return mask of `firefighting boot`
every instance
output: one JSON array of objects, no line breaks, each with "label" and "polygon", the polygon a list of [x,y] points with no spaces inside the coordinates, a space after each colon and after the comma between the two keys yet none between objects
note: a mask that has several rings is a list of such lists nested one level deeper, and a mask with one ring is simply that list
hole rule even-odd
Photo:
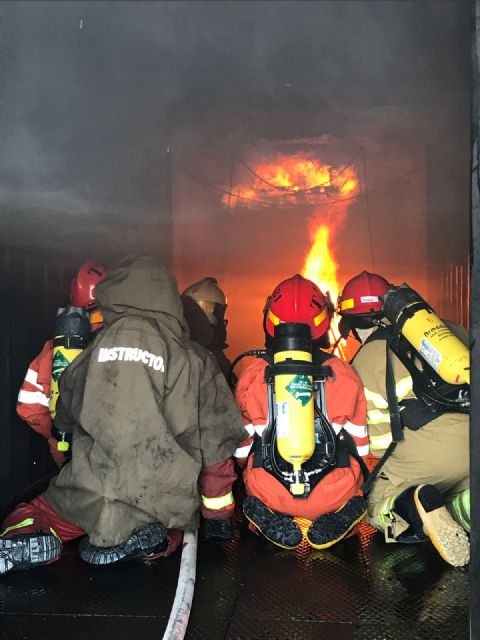
[{"label": "firefighting boot", "polygon": [[332,546],[349,535],[357,524],[362,520],[366,513],[367,509],[367,503],[364,497],[360,496],[353,496],[342,508],[335,512],[322,515],[314,521],[307,532],[307,539],[311,546],[316,549],[325,549]]},{"label": "firefighting boot", "polygon": [[85,562],[95,565],[107,565],[123,561],[127,561],[142,558],[150,558],[165,551],[168,547],[167,530],[161,523],[156,522],[139,529],[133,533],[125,542],[109,547],[99,547],[90,543],[87,537],[80,542],[79,549],[80,556]]},{"label": "firefighting boot", "polygon": [[423,524],[423,530],[429,538],[443,559],[448,563],[454,566],[464,566],[469,562],[470,553],[469,540],[464,530],[452,517],[447,510],[442,496],[436,487],[432,485],[421,485],[415,488],[413,496],[418,514]]},{"label": "firefighting boot", "polygon": [[32,568],[50,563],[56,560],[60,557],[63,544],[52,529],[51,533],[41,532],[22,534],[9,538],[0,538],[0,574],[12,571]]},{"label": "firefighting boot", "polygon": [[221,519],[217,520],[209,519],[203,519],[203,532],[205,539],[222,539],[227,540],[233,538],[235,531],[235,527],[233,521],[230,519]]},{"label": "firefighting boot", "polygon": [[276,545],[286,549],[294,549],[299,545],[303,537],[301,530],[291,517],[273,512],[263,503],[257,498],[253,496],[247,496],[243,504],[243,513],[252,525],[266,538],[271,542]]}]

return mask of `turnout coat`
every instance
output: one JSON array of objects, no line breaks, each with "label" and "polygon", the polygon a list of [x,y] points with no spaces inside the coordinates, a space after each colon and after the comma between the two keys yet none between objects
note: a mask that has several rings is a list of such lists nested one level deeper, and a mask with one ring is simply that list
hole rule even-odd
[{"label": "turnout coat", "polygon": [[246,435],[242,420],[231,393],[212,355],[189,339],[175,280],[169,272],[149,258],[136,258],[125,262],[96,287],[96,297],[105,321],[104,328],[93,342],[62,374],[56,427],[73,433],[73,456],[51,483],[46,494],[47,501],[66,519],[78,525],[88,533],[93,544],[107,546],[123,542],[136,529],[157,520],[169,528],[192,529],[198,526],[200,501],[197,483],[202,468],[217,465],[229,458]]}]

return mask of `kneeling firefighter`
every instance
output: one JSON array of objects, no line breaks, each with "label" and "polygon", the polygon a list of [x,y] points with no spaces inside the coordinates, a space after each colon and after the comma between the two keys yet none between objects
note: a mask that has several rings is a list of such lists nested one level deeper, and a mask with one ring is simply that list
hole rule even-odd
[{"label": "kneeling firefighter", "polygon": [[275,544],[292,550],[302,542],[302,531],[295,521],[296,517],[313,521],[307,532],[307,541],[316,549],[328,548],[348,535],[365,514],[367,501],[358,493],[363,482],[362,457],[368,455],[368,439],[365,423],[366,404],[361,383],[350,365],[322,350],[328,346],[328,332],[331,315],[331,305],[315,284],[297,274],[279,284],[267,301],[264,311],[265,351],[247,352],[247,355],[259,355],[241,373],[234,393],[250,436],[235,452],[236,459],[244,468],[243,477],[247,494],[242,510],[253,528]]},{"label": "kneeling firefighter", "polygon": [[71,282],[68,306],[58,310],[55,326],[54,339],[46,341],[41,351],[30,364],[18,395],[17,414],[33,429],[45,437],[49,444],[51,454],[57,466],[61,467],[68,458],[70,453],[66,435],[58,432],[53,423],[55,416],[58,397],[58,385],[60,377],[64,370],[80,353],[103,325],[103,318],[98,308],[95,293],[95,286],[106,276],[107,270],[103,264],[92,260],[81,265]]},{"label": "kneeling firefighter", "polygon": [[391,285],[382,276],[364,271],[347,282],[339,298],[338,311],[342,317],[339,326],[341,335],[346,338],[350,332],[362,345],[352,363],[364,385],[367,402],[367,418],[371,453],[380,460],[364,489],[368,492],[368,522],[383,533],[387,542],[414,543],[430,539],[442,557],[453,566],[463,566],[469,561],[469,543],[465,531],[470,531],[469,466],[469,368],[468,333],[460,327],[442,321],[422,298],[406,284],[399,287]]},{"label": "kneeling firefighter", "polygon": [[151,560],[170,554],[181,542],[183,530],[194,530],[202,517],[212,522],[208,534],[223,538],[232,536],[234,503],[232,485],[236,477],[232,455],[246,434],[240,413],[212,354],[189,339],[180,298],[173,275],[150,257],[128,258],[101,282],[95,293],[106,324],[99,335],[66,369],[60,379],[60,393],[55,421],[60,429],[73,435],[73,457],[50,482],[47,491],[30,502],[18,506],[6,519],[0,539],[0,572],[30,568],[54,561],[60,557],[63,542],[82,537],[79,547],[80,557],[89,564],[102,565],[137,559]]}]

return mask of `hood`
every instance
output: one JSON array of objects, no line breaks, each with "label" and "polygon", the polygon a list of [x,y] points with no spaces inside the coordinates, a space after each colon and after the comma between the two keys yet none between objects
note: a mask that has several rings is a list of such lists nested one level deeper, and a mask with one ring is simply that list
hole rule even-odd
[{"label": "hood", "polygon": [[168,270],[148,256],[130,257],[123,260],[118,267],[109,272],[108,276],[98,284],[95,291],[98,305],[105,319],[106,323],[110,324],[119,317],[127,315],[136,315],[153,317],[159,314],[165,314],[176,321],[182,330],[186,329],[182,305],[175,278]]}]

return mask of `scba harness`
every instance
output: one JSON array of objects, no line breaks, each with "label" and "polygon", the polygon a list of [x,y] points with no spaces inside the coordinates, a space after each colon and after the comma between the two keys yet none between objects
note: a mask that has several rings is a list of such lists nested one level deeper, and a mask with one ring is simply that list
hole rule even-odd
[{"label": "scba harness", "polygon": [[327,416],[325,386],[327,379],[333,376],[332,368],[324,364],[332,355],[312,347],[310,329],[305,323],[283,323],[276,326],[272,349],[246,352],[233,363],[232,369],[241,357],[252,354],[267,361],[264,380],[267,387],[268,409],[268,419],[266,427],[261,436],[256,434],[250,454],[253,458],[253,468],[263,468],[272,475],[296,498],[307,498],[316,485],[333,469],[350,467],[350,454],[358,461],[366,478],[369,472],[358,454],[356,445],[351,435],[342,429],[337,435]]}]

